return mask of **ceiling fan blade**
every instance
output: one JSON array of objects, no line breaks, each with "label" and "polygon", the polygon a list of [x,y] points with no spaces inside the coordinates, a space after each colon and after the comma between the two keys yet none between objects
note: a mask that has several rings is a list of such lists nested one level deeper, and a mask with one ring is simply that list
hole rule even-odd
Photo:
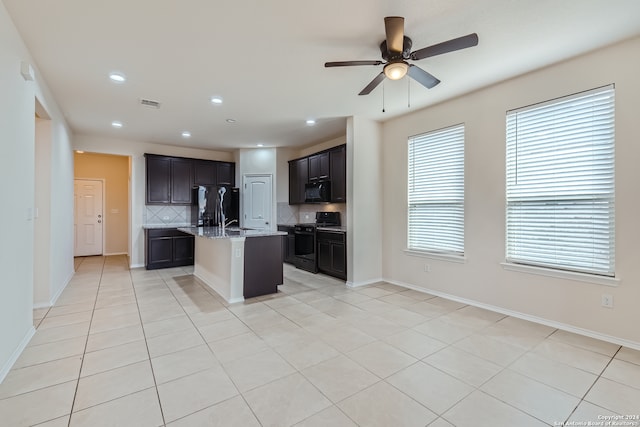
[{"label": "ceiling fan blade", "polygon": [[375,66],[383,64],[385,62],[378,60],[363,60],[359,61],[344,61],[330,62],[326,62],[324,66],[327,67],[335,67],[350,66],[354,66],[371,65]]},{"label": "ceiling fan blade", "polygon": [[387,49],[391,56],[402,53],[403,49],[404,35],[404,17],[384,17],[385,25]]},{"label": "ceiling fan blade", "polygon": [[384,72],[382,72],[376,76],[358,95],[367,95],[374,89],[385,79],[385,75]]},{"label": "ceiling fan blade", "polygon": [[413,60],[418,60],[450,52],[475,46],[478,44],[478,37],[476,33],[473,33],[468,35],[453,39],[437,44],[417,50],[411,53],[410,58]]},{"label": "ceiling fan blade", "polygon": [[409,65],[408,74],[409,76],[424,86],[429,89],[435,86],[441,82],[438,79],[429,73],[425,71],[419,67],[414,65]]}]

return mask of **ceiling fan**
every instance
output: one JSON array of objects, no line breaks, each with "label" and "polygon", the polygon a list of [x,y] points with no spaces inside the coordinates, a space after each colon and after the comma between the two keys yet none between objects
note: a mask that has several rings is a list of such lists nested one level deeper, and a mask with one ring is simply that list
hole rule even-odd
[{"label": "ceiling fan", "polygon": [[408,63],[407,60],[418,60],[478,45],[478,35],[474,33],[440,43],[411,52],[412,40],[404,34],[404,17],[384,17],[385,24],[386,38],[380,45],[382,60],[370,60],[326,62],[325,67],[359,66],[364,65],[384,65],[383,71],[378,74],[358,95],[367,95],[381,83],[385,77],[394,80],[399,80],[407,74],[425,87],[430,89],[440,83],[438,79],[418,66]]}]

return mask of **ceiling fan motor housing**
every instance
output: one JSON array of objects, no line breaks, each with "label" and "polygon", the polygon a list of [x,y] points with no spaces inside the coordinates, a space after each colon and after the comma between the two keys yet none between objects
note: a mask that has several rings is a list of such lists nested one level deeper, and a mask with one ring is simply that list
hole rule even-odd
[{"label": "ceiling fan motor housing", "polygon": [[392,61],[405,60],[410,59],[412,45],[412,41],[408,36],[403,36],[403,51],[399,53],[394,55],[389,52],[387,45],[387,41],[383,40],[380,45],[380,49],[382,57],[385,61]]}]

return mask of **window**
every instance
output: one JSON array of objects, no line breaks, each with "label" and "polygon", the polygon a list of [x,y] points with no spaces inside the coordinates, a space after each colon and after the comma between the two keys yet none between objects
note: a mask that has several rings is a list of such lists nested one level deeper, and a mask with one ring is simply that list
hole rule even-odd
[{"label": "window", "polygon": [[506,256],[508,262],[608,276],[614,276],[614,86],[606,87],[507,112],[507,169]]},{"label": "window", "polygon": [[464,126],[462,124],[409,138],[408,146],[408,250],[424,251],[464,256]]}]

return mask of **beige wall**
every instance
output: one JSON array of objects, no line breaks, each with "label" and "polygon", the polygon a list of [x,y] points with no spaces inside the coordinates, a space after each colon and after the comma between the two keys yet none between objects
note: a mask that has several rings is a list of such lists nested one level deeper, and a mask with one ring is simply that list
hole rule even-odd
[{"label": "beige wall", "polygon": [[[640,348],[639,310],[640,294],[640,229],[638,225],[640,169],[637,164],[640,157],[640,127],[638,117],[640,113],[640,37],[621,44],[519,77],[427,109],[386,122],[383,127],[382,159],[384,200],[383,221],[383,276],[390,281],[437,292],[544,322]],[[620,281],[617,286],[606,286],[577,278],[573,280],[505,270],[501,264],[505,259],[505,114],[508,110],[605,85],[616,83],[616,276]],[[459,123],[465,123],[465,262],[461,263],[413,256],[406,253],[407,219],[406,181],[407,173],[407,140],[409,136]],[[614,309],[609,309],[601,306],[602,293],[614,295]],[[425,264],[430,264],[431,272],[425,272]]]},{"label": "beige wall", "polygon": [[104,180],[104,199],[105,203],[103,207],[104,223],[104,251],[105,255],[114,254],[128,254],[128,246],[129,178],[129,158],[125,156],[91,153],[74,153],[74,179],[99,179]]}]

